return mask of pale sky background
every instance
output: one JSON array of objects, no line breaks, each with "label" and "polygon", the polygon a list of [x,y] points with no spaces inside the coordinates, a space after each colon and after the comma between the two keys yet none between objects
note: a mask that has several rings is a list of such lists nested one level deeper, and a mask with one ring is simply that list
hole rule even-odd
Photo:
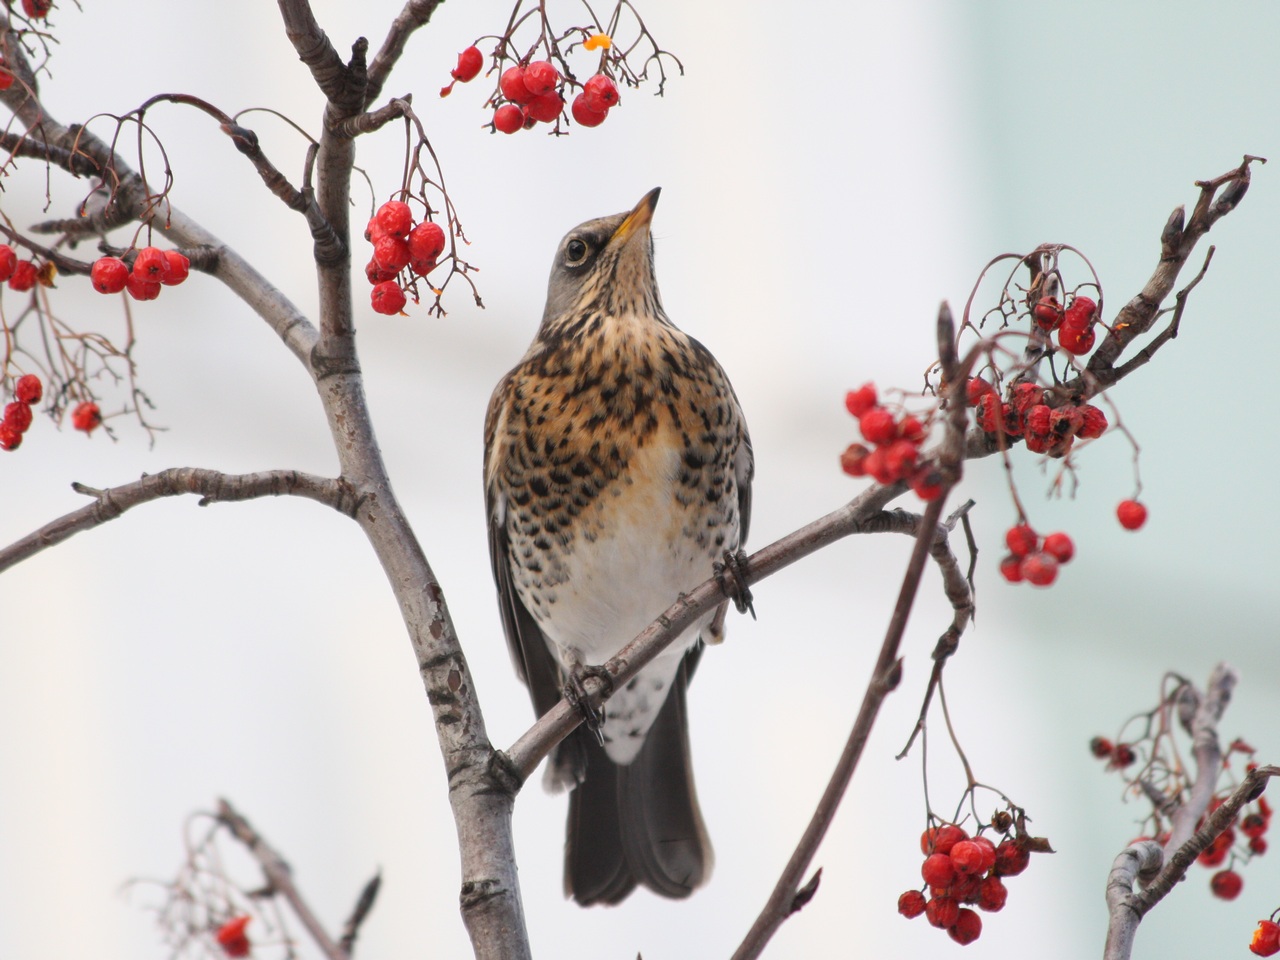
[{"label": "pale sky background", "polygon": [[[1151,273],[1165,216],[1247,152],[1280,158],[1276,118],[1280,8],[1271,3],[698,4],[646,0],[641,9],[658,38],[687,64],[661,101],[632,91],[605,125],[566,138],[487,135],[481,83],[435,99],[458,50],[506,22],[503,4],[446,4],[411,45],[387,92],[414,91],[470,237],[487,310],[473,309],[459,288],[446,319],[358,317],[372,411],[395,484],[447,594],[496,743],[508,746],[533,719],[502,642],[486,552],[480,480],[481,419],[493,383],[523,352],[538,322],[553,246],[578,221],[628,208],[653,185],[664,187],[654,226],[662,296],[673,319],[708,345],[730,373],[750,422],[758,461],[751,547],[760,547],[841,503],[862,487],[839,472],[835,458],[856,433],[841,396],[865,380],[913,389],[929,359],[937,303],[961,304],[988,257],[1056,239],[1088,251],[1116,308]],[[198,508],[192,498],[148,505],[0,576],[0,957],[165,957],[143,896],[119,895],[128,878],[173,876],[183,856],[183,820],[227,795],[293,864],[297,882],[335,931],[367,877],[381,867],[385,887],[357,951],[364,958],[470,955],[457,907],[457,850],[429,711],[391,594],[356,526],[308,501],[276,500]],[[965,955],[1059,959],[1101,952],[1106,870],[1142,814],[1087,754],[1086,741],[1154,703],[1161,672],[1175,669],[1199,681],[1224,656],[1244,673],[1223,733],[1247,735],[1270,761],[1280,755],[1276,469],[1270,414],[1279,337],[1271,294],[1280,234],[1280,169],[1258,167],[1249,197],[1211,236],[1219,251],[1173,345],[1113,397],[1140,443],[1151,523],[1137,536],[1118,529],[1111,510],[1130,490],[1130,453],[1118,436],[1087,451],[1075,500],[1046,503],[1032,462],[1018,472],[1035,524],[1073,533],[1079,554],[1051,590],[1005,587],[994,569],[1012,512],[997,462],[974,464],[963,492],[977,500],[979,617],[948,674],[951,707],[978,775],[1020,801],[1060,853],[1037,859]],[[905,539],[842,542],[757,588],[758,622],[734,620],[727,644],[706,654],[690,697],[697,782],[718,858],[711,884],[681,904],[638,892],[620,908],[581,910],[560,895],[564,802],[532,783],[518,802],[515,829],[534,953],[569,960],[728,956],[767,896],[847,736],[910,545]],[[136,310],[141,376],[167,431],[154,447],[123,421],[115,443],[37,422],[20,451],[0,457],[0,541],[8,542],[84,502],[68,484],[114,485],[167,467],[336,469],[319,404],[294,359],[236,298],[200,276]],[[63,122],[129,109],[157,91],[195,93],[228,110],[270,105],[314,130],[321,104],[268,3],[137,0],[60,11],[48,108]],[[904,685],[886,704],[853,787],[817,861],[826,870],[818,898],[783,927],[767,957],[935,957],[961,950],[937,930],[896,916],[897,893],[917,884],[923,807],[918,756],[894,762],[917,711],[933,642],[948,618],[933,576],[908,630]],[[272,198],[209,120],[175,107],[149,115],[175,165],[174,202],[254,260],[306,312],[316,304],[305,225]],[[1277,864],[1267,856],[1249,866],[1238,902],[1211,901],[1203,868],[1142,926],[1136,957],[1243,955],[1254,920],[1276,908]],[[377,45],[398,4],[315,2],[340,51],[363,32]],[[101,327],[120,323],[118,305],[67,279],[55,294],[63,316]],[[43,176],[30,164],[4,182],[3,209],[19,225],[42,219]],[[360,147],[382,196],[398,181],[403,138],[391,128]],[[297,178],[299,139],[262,114],[250,120],[281,169]],[[940,810],[951,809],[962,785],[937,736],[929,790]],[[83,185],[58,182],[54,213],[69,213]]]}]

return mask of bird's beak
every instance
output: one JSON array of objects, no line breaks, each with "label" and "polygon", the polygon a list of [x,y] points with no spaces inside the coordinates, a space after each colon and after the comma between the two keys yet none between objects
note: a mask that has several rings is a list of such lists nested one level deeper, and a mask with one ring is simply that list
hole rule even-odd
[{"label": "bird's beak", "polygon": [[625,243],[635,234],[639,232],[647,233],[657,203],[661,187],[652,190],[643,197],[617,229],[609,242],[620,244]]}]

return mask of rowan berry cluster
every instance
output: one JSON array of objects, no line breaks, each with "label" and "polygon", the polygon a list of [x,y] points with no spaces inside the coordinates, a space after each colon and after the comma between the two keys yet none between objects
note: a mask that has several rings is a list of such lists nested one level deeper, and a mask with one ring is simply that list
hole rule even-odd
[{"label": "rowan berry cluster", "polygon": [[[32,408],[42,400],[44,391],[41,379],[35,374],[25,374],[17,379],[14,388],[13,399],[4,406],[0,424],[0,450],[11,451],[18,449],[27,430],[31,427],[34,417]],[[98,405],[91,401],[79,403],[72,412],[72,422],[75,429],[89,433],[101,423],[102,419]]]},{"label": "rowan berry cluster", "polygon": [[1069,401],[1056,407],[1049,406],[1045,401],[1049,398],[1044,388],[1034,383],[1024,382],[1016,384],[1010,392],[1010,401],[1002,402],[993,385],[982,377],[975,377],[968,380],[966,395],[970,405],[976,407],[976,422],[985,432],[1013,437],[1022,436],[1028,450],[1054,457],[1066,456],[1077,439],[1094,439],[1101,436],[1109,426],[1102,409],[1090,404],[1078,405]]},{"label": "rowan berry cluster", "polygon": [[919,461],[920,447],[927,437],[927,425],[910,413],[897,415],[879,403],[876,387],[870,382],[846,394],[845,405],[849,413],[857,419],[863,437],[871,446],[854,442],[842,454],[840,460],[843,471],[853,477],[869,476],[883,485],[904,480],[923,501],[935,500],[941,493],[941,477],[934,463]]},{"label": "rowan berry cluster", "polygon": [[1026,522],[1011,527],[1006,533],[1005,540],[1010,553],[1000,562],[1000,572],[1009,583],[1016,583],[1025,581],[1037,586],[1050,586],[1056,579],[1060,565],[1068,562],[1074,557],[1074,543],[1065,532],[1055,532],[1042,537]]},{"label": "rowan berry cluster", "polygon": [[252,918],[248,915],[241,915],[232,918],[221,925],[215,932],[215,940],[225,955],[234,958],[241,958],[249,956],[251,951],[251,943],[244,930]]},{"label": "rowan berry cluster", "polygon": [[1096,341],[1095,323],[1098,319],[1098,305],[1092,298],[1077,294],[1064,310],[1055,297],[1041,297],[1030,312],[1038,327],[1048,333],[1056,332],[1059,347],[1068,353],[1078,356],[1086,354],[1092,349]]},{"label": "rowan berry cluster", "polygon": [[381,205],[369,222],[365,236],[373,245],[373,256],[366,268],[366,277],[372,285],[371,302],[374,312],[386,315],[393,315],[401,312],[407,301],[405,288],[414,282],[414,277],[424,277],[437,268],[437,260],[445,250],[447,240],[445,230],[430,219],[415,224],[409,204],[393,199]]},{"label": "rowan berry cluster", "polygon": [[982,834],[972,837],[957,824],[941,824],[927,829],[921,836],[920,846],[925,858],[920,869],[926,888],[907,890],[898,898],[898,912],[908,919],[924,915],[933,926],[946,930],[952,939],[965,946],[981,936],[982,916],[965,905],[972,905],[985,912],[997,912],[1004,907],[1008,895],[1004,878],[1021,874],[1028,866],[1031,852],[1029,838],[1007,836],[997,845]]},{"label": "rowan berry cluster", "polygon": [[26,292],[32,289],[40,279],[40,270],[33,261],[18,258],[16,253],[8,244],[0,244],[0,282],[7,282],[9,288],[17,292]]},{"label": "rowan berry cluster", "polygon": [[[531,128],[539,122],[554,123],[560,119],[565,107],[564,93],[567,81],[549,61],[541,60],[513,66],[503,72],[499,81],[499,95],[492,102],[497,103],[493,118],[493,129],[508,134]],[[574,99],[570,108],[574,121],[583,127],[596,127],[605,120],[610,110],[621,101],[615,82],[605,73],[597,73],[582,85],[582,90]]]},{"label": "rowan berry cluster", "polygon": [[126,291],[134,300],[145,301],[154,300],[159,296],[163,286],[175,286],[185,281],[189,275],[191,261],[178,250],[164,250],[148,245],[138,251],[131,267],[121,258],[110,256],[101,257],[92,264],[90,276],[94,289],[105,294],[114,294]]}]

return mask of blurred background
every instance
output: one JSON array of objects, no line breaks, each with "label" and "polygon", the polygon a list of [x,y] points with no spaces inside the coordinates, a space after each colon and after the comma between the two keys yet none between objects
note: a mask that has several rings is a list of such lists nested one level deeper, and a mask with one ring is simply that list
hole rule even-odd
[{"label": "blurred background", "polygon": [[[751,425],[758,463],[751,547],[761,547],[852,497],[863,485],[840,474],[836,457],[857,432],[841,398],[861,382],[919,389],[941,300],[959,307],[990,256],[1063,240],[1090,254],[1114,312],[1151,274],[1167,214],[1248,153],[1280,156],[1275,109],[1280,8],[1270,3],[700,4],[647,0],[640,9],[655,36],[687,66],[661,99],[631,91],[603,126],[567,137],[488,135],[480,80],[437,99],[458,51],[507,22],[504,4],[445,4],[411,44],[386,93],[414,93],[465,227],[486,310],[451,286],[445,316],[376,317],[359,292],[359,335],[376,429],[398,490],[447,594],[497,746],[509,745],[533,718],[502,641],[487,557],[480,477],[482,416],[492,387],[534,335],[554,245],[576,222],[629,208],[652,186],[664,187],[654,226],[664,304],[675,321],[709,346],[730,373]],[[361,957],[469,956],[457,906],[457,848],[429,712],[391,593],[356,526],[308,501],[286,499],[200,508],[192,497],[151,504],[17,566],[0,580],[0,957],[165,957],[151,913],[158,893],[129,879],[173,877],[183,859],[186,817],[228,796],[291,862],[298,884],[334,931],[373,871],[383,870],[384,889],[357,948]],[[1078,556],[1049,590],[1005,586],[996,570],[1003,530],[1014,520],[1000,463],[972,464],[961,493],[976,499],[978,618],[948,672],[951,713],[978,776],[1022,804],[1059,853],[1036,858],[969,951],[978,956],[1070,958],[1101,950],[1106,870],[1145,812],[1087,752],[1089,738],[1154,705],[1165,670],[1202,682],[1220,657],[1243,673],[1222,733],[1252,739],[1266,761],[1280,757],[1276,452],[1266,426],[1280,332],[1267,292],[1280,244],[1280,173],[1260,166],[1247,199],[1209,236],[1220,248],[1173,344],[1113,396],[1139,443],[1150,523],[1137,535],[1119,529],[1112,510],[1133,488],[1130,447],[1116,434],[1083,451],[1074,498],[1044,499],[1050,476],[1023,455],[1016,475],[1035,525],[1072,534]],[[905,539],[855,538],[800,563],[756,589],[757,621],[734,619],[727,642],[705,656],[690,698],[697,781],[718,858],[711,884],[680,904],[639,892],[619,908],[580,910],[561,896],[563,800],[531,783],[515,813],[523,893],[535,954],[565,958],[727,957],[757,914],[819,795],[857,709],[911,543]],[[170,466],[336,471],[320,407],[306,376],[265,325],[216,283],[198,277],[135,309],[140,376],[167,431],[154,443],[122,417],[115,442],[37,421],[19,452],[0,458],[0,541],[7,543],[83,503],[69,482],[109,487]],[[131,109],[156,92],[194,93],[229,111],[269,105],[315,131],[322,105],[269,3],[137,1],[58,8],[46,107],[63,123]],[[905,683],[887,702],[850,793],[817,859],[824,877],[815,901],[785,925],[766,955],[932,957],[957,949],[940,931],[895,914],[897,893],[919,883],[917,837],[925,822],[919,751],[896,763],[919,708],[933,643],[949,615],[932,571],[907,633]],[[172,158],[174,203],[252,259],[308,314],[316,304],[306,226],[274,200],[208,118],[173,107],[147,115]],[[1142,925],[1135,957],[1243,954],[1254,921],[1276,908],[1277,863],[1251,863],[1238,901],[1213,901],[1203,867]],[[46,214],[43,170],[31,162],[5,180],[4,211],[19,226],[72,211],[85,185],[58,179]],[[318,17],[341,52],[360,34],[378,44],[398,4],[314,2]],[[66,278],[55,293],[63,317],[118,331],[120,304]],[[359,144],[380,201],[398,184],[405,140],[394,126]],[[964,785],[935,717],[928,785],[936,810],[952,811]],[[305,145],[281,123],[261,114],[247,119],[281,169],[297,181]]]}]

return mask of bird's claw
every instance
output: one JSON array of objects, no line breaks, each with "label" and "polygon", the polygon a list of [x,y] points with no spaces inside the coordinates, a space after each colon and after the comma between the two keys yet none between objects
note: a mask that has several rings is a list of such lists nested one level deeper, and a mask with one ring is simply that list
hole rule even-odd
[{"label": "bird's claw", "polygon": [[564,691],[564,698],[581,713],[584,724],[595,736],[599,744],[604,745],[603,726],[605,718],[603,710],[594,706],[585,685],[587,678],[596,678],[602,685],[603,695],[607,697],[614,689],[613,677],[605,667],[579,664],[571,670]]},{"label": "bird's claw", "polygon": [[732,600],[739,613],[751,613],[752,618],[756,619],[753,604],[753,597],[745,578],[745,572],[747,565],[747,554],[741,550],[732,551],[726,550],[722,561],[713,564],[713,571],[725,595]]}]

